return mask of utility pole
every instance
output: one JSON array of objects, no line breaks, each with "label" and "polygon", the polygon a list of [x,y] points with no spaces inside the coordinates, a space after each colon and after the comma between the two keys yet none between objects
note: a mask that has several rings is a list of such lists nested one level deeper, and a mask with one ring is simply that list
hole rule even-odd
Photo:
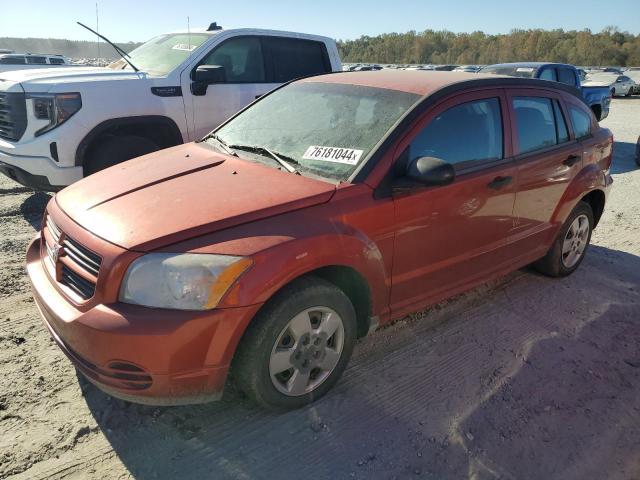
[{"label": "utility pole", "polygon": [[[96,32],[100,33],[99,32],[99,25],[98,6],[98,2],[95,3],[96,19]],[[98,58],[100,58],[100,39],[98,36],[98,41],[97,48]]]}]

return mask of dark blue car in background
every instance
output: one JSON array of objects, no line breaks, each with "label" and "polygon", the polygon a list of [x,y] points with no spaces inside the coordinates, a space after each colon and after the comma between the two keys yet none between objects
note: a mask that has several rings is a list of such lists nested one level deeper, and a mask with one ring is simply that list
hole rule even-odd
[{"label": "dark blue car in background", "polygon": [[519,63],[508,63],[491,65],[481,69],[479,73],[484,73],[541,79],[551,81],[555,81],[576,87],[581,90],[583,98],[590,107],[598,120],[602,120],[608,116],[611,99],[611,93],[608,87],[592,86],[582,86],[581,79],[578,69],[572,65],[559,63],[531,62],[523,62]]}]

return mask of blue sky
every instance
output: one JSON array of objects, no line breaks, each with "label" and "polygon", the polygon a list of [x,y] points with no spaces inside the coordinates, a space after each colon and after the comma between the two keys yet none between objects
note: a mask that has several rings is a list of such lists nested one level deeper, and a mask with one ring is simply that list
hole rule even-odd
[{"label": "blue sky", "polygon": [[[388,32],[404,32],[409,30],[446,29],[458,32],[481,30],[490,33],[503,33],[515,28],[552,28],[600,30],[610,24],[636,34],[640,33],[640,15],[639,0],[618,0],[612,4],[598,0],[532,0],[525,2],[518,0],[399,0],[386,1],[344,0],[229,0],[225,1],[201,0],[99,0],[100,32],[117,41],[142,41],[162,32],[185,28],[189,16],[192,27],[208,25],[213,20],[227,28],[252,26],[317,33],[340,39],[348,39]],[[61,38],[90,40],[93,36],[75,24],[76,19],[95,28],[95,0],[0,0],[0,36]]]}]

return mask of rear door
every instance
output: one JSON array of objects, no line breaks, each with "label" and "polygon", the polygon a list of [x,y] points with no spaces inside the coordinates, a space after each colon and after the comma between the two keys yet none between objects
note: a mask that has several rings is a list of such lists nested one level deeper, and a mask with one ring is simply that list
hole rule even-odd
[{"label": "rear door", "polygon": [[510,126],[502,90],[495,89],[460,95],[439,105],[421,119],[396,151],[401,152],[394,168],[403,173],[407,161],[424,156],[436,157],[453,164],[456,171],[456,178],[451,185],[415,189],[404,194],[394,196],[396,223],[392,277],[391,307],[396,313],[447,295],[481,281],[511,262],[506,248],[513,222],[512,215],[515,197],[516,171],[511,157]]},{"label": "rear door", "polygon": [[559,225],[552,224],[553,215],[572,179],[580,169],[582,164],[582,148],[571,131],[566,110],[560,95],[552,91],[533,89],[513,89],[508,92],[509,105],[514,122],[513,137],[518,180],[518,190],[516,195],[514,214],[515,219],[514,240],[519,252],[529,252],[533,254],[538,251],[545,252]]}]

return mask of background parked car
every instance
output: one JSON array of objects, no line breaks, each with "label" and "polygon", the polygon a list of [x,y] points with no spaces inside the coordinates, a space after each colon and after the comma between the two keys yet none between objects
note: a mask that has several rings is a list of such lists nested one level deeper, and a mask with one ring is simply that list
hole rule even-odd
[{"label": "background parked car", "polygon": [[567,64],[538,62],[524,62],[522,63],[510,63],[490,65],[482,68],[478,73],[485,73],[505,75],[527,78],[536,78],[544,80],[555,81],[579,88],[585,101],[590,107],[599,121],[608,117],[611,99],[611,93],[608,87],[594,85],[588,86],[582,83],[580,75],[575,66]]},{"label": "background parked car", "polygon": [[597,73],[589,76],[587,81],[584,85],[588,87],[605,86],[609,88],[612,97],[629,96],[633,95],[637,86],[633,79],[626,75],[621,75],[613,73]]},{"label": "background parked car", "polygon": [[4,72],[16,70],[20,70],[40,68],[45,68],[67,66],[70,64],[69,59],[61,55],[45,55],[28,53],[26,54],[21,54],[12,53],[8,54],[0,54],[0,72]]}]

